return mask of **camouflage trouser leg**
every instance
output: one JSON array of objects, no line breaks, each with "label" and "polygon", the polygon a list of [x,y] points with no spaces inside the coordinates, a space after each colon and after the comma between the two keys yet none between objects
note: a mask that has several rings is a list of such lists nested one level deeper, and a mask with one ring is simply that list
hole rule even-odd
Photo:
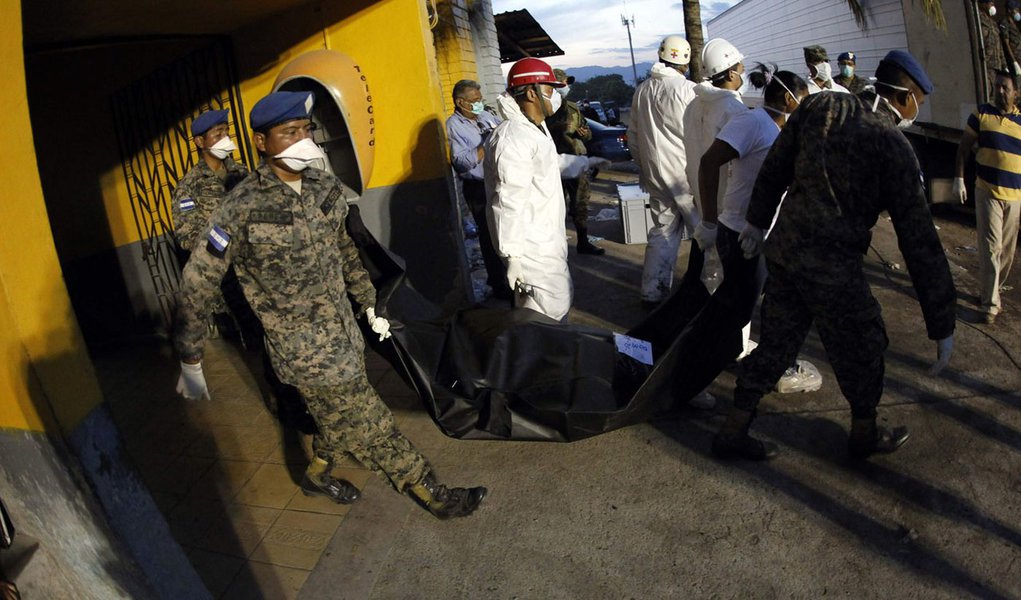
[{"label": "camouflage trouser leg", "polygon": [[888,344],[879,304],[873,297],[859,265],[834,265],[835,272],[845,274],[846,280],[837,285],[813,283],[804,276],[787,271],[771,261],[761,312],[761,330],[759,346],[743,361],[735,392],[735,405],[746,410],[754,409],[763,395],[771,390],[785,370],[793,363],[814,319],[818,331],[842,392],[850,405],[853,416],[860,418],[874,417],[882,395],[885,367],[883,354]]},{"label": "camouflage trouser leg", "polygon": [[392,413],[368,382],[363,372],[343,386],[301,389],[309,410],[319,429],[317,456],[327,458],[319,453],[327,448],[330,452],[330,462],[336,462],[349,454],[378,475],[385,478],[399,491],[403,492],[407,486],[419,483],[429,470],[426,459],[396,427]]},{"label": "camouflage trouser leg", "polygon": [[577,186],[575,193],[573,222],[577,228],[586,228],[588,219],[590,195],[591,195],[589,178],[586,172],[576,180]]}]

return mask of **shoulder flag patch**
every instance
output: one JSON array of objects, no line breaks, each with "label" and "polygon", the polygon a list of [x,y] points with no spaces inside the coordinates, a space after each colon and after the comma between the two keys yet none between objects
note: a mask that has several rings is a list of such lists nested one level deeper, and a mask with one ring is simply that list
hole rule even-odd
[{"label": "shoulder flag patch", "polygon": [[230,235],[218,226],[213,225],[208,234],[208,242],[206,248],[212,255],[223,258],[231,239]]},{"label": "shoulder flag patch", "polygon": [[194,199],[190,197],[181,199],[179,203],[179,207],[182,212],[186,212],[196,208],[196,204]]}]

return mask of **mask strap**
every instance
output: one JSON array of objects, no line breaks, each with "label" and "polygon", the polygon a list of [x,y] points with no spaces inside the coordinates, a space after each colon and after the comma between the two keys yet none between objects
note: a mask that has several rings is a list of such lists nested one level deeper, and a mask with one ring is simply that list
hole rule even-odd
[{"label": "mask strap", "polygon": [[779,76],[775,76],[771,79],[778,82],[788,94],[790,94],[796,105],[800,106],[800,101],[797,97],[788,87]]}]

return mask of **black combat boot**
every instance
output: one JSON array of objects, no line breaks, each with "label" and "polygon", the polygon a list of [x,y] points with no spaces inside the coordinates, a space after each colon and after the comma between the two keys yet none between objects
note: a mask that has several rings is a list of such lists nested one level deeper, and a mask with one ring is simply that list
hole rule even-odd
[{"label": "black combat boot", "polygon": [[774,443],[758,440],[748,435],[748,431],[755,412],[732,407],[725,422],[714,438],[712,445],[712,452],[717,458],[726,459],[733,459],[738,458],[759,461],[768,460],[775,457],[778,453],[778,448]]},{"label": "black combat boot", "polygon": [[576,230],[578,238],[577,247],[578,254],[601,255],[605,253],[604,249],[594,245],[590,241],[587,234],[587,226],[580,226],[576,224]]},{"label": "black combat boot", "polygon": [[874,454],[888,454],[895,451],[906,442],[910,435],[907,427],[899,426],[891,429],[876,424],[875,416],[866,418],[853,418],[851,431],[848,442],[848,454],[853,458],[865,459]]},{"label": "black combat boot", "polygon": [[330,462],[317,456],[310,463],[305,472],[300,488],[304,496],[324,496],[339,504],[350,504],[356,501],[360,496],[360,491],[352,484],[345,480],[332,477]]},{"label": "black combat boot", "polygon": [[306,496],[324,496],[339,504],[351,504],[360,498],[360,491],[351,483],[346,480],[335,478],[327,474],[315,479],[307,474],[303,478],[300,486],[302,493]]},{"label": "black combat boot", "polygon": [[437,482],[433,474],[429,472],[421,483],[410,486],[407,493],[431,513],[439,519],[444,520],[454,517],[462,517],[467,516],[474,512],[485,497],[488,491],[486,487],[460,488],[449,488]]}]

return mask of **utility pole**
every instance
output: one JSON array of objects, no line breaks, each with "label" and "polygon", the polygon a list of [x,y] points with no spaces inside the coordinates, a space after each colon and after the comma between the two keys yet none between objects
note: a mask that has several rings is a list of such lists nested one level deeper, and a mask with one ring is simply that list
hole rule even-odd
[{"label": "utility pole", "polygon": [[627,29],[629,45],[631,59],[633,74],[633,85],[637,87],[637,72],[630,29],[634,24],[634,19],[633,14],[629,20],[623,13],[621,19],[622,23]]}]

